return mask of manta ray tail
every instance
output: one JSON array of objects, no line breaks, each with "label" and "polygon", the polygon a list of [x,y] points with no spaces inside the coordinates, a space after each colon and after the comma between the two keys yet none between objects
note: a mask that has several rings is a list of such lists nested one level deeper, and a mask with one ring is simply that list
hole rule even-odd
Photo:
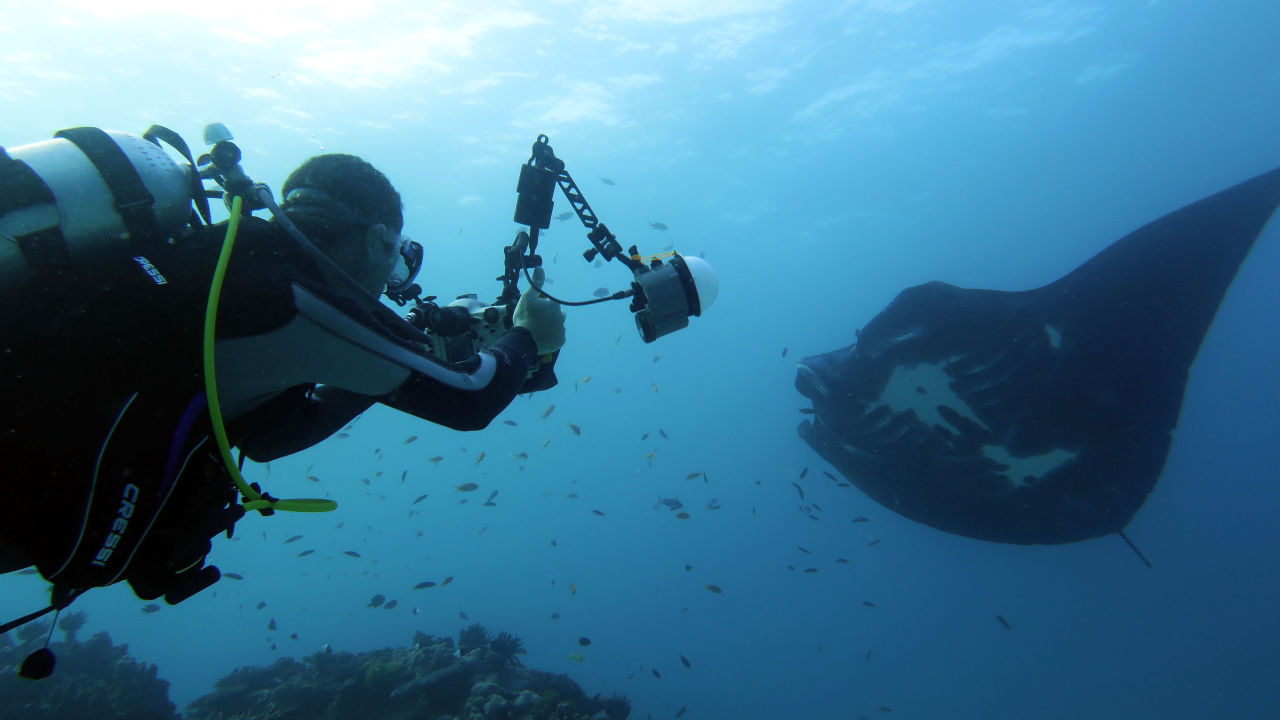
[{"label": "manta ray tail", "polygon": [[1116,532],[1122,540],[1129,546],[1148,568],[1153,568],[1152,564],[1132,541],[1122,529]]}]

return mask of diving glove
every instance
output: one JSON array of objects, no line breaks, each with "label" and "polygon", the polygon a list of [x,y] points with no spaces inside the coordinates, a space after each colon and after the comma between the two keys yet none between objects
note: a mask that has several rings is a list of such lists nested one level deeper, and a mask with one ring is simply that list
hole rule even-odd
[{"label": "diving glove", "polygon": [[566,337],[565,326],[565,314],[559,304],[540,294],[536,287],[541,287],[545,279],[545,271],[541,268],[535,268],[532,274],[533,284],[522,295],[516,306],[513,319],[515,325],[526,328],[531,334],[540,356],[556,352],[564,345]]}]

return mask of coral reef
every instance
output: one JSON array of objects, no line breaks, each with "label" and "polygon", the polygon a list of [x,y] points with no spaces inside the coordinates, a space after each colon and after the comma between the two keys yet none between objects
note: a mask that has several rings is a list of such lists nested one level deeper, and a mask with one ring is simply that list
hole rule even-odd
[{"label": "coral reef", "polygon": [[[624,696],[588,697],[577,683],[565,675],[527,669],[516,657],[525,652],[522,640],[506,632],[492,634],[477,623],[461,631],[457,641],[416,632],[411,647],[387,648],[356,654],[325,649],[299,661],[287,657],[265,667],[240,667],[216,682],[214,691],[192,702],[184,716],[190,720],[480,720],[626,720],[631,708]],[[18,677],[17,668],[28,654],[40,648],[51,626],[35,623],[20,629],[17,638],[0,634],[0,718],[7,720],[180,720],[168,696],[168,682],[157,678],[157,668],[129,658],[126,645],[116,646],[103,631],[80,643],[75,634],[86,624],[83,614],[71,614],[59,624],[67,640],[50,646],[59,658],[52,677],[35,682]]]},{"label": "coral reef", "polygon": [[456,648],[453,640],[415,632],[412,647],[388,648],[355,654],[327,649],[298,661],[281,660],[270,666],[241,668],[217,682],[215,691],[194,701],[187,709],[188,720],[342,720],[372,717],[394,720],[626,720],[631,708],[624,696],[590,697],[569,676],[526,669],[515,657],[524,652],[522,640],[505,632],[492,635],[477,623],[460,632]]},{"label": "coral reef", "polygon": [[50,628],[48,623],[33,623],[19,629],[17,645],[9,635],[0,635],[0,716],[8,720],[117,720],[179,720],[175,705],[168,698],[168,682],[158,678],[156,666],[138,662],[127,655],[127,645],[115,646],[105,632],[99,632],[81,644],[75,634],[85,624],[83,613],[70,613],[59,624],[66,634],[66,641],[49,645],[57,657],[56,669],[51,677],[37,681],[20,678],[16,671],[26,656],[42,647]]}]

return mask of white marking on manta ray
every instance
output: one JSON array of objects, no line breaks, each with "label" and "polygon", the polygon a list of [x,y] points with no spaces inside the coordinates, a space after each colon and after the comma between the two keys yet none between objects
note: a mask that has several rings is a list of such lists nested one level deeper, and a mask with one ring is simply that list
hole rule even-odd
[{"label": "white marking on manta ray", "polygon": [[[967,403],[957,395],[951,387],[951,379],[940,365],[921,364],[914,366],[897,366],[879,399],[881,404],[888,405],[895,414],[910,409],[927,425],[939,425],[959,433],[961,429],[946,421],[936,408],[946,405],[984,429],[990,431]],[[1012,487],[1025,487],[1033,484],[1045,474],[1075,458],[1077,453],[1061,449],[1055,449],[1043,454],[1016,458],[1003,445],[984,445],[983,454],[995,462],[1009,466],[1008,470],[999,473],[1008,479]]]}]

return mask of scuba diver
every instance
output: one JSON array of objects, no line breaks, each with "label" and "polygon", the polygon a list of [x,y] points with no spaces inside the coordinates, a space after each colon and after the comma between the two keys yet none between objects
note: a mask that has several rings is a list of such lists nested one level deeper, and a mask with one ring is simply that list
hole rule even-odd
[{"label": "scuba diver", "polygon": [[[177,237],[134,238],[84,263],[67,259],[73,240],[19,230],[18,205],[29,214],[39,209],[30,169],[48,161],[32,151],[23,163],[0,150],[0,238],[3,312],[0,339],[0,453],[8,464],[0,512],[0,573],[34,565],[53,586],[53,606],[62,606],[87,589],[126,580],[139,598],[180,601],[217,580],[217,569],[204,566],[212,536],[230,529],[244,513],[212,437],[202,370],[201,324],[209,288],[227,223],[189,228]],[[216,384],[229,443],[260,463],[316,445],[376,402],[461,431],[483,428],[519,394],[552,386],[555,375],[537,369],[565,343],[564,312],[530,287],[517,301],[512,327],[489,347],[458,363],[444,362],[423,351],[398,315],[375,300],[381,291],[411,283],[422,261],[421,247],[404,237],[401,197],[383,174],[356,156],[333,154],[312,157],[287,177],[278,219],[242,215],[217,309]],[[289,221],[326,257],[303,252],[281,225]],[[57,195],[67,195],[48,171],[41,173]],[[336,272],[346,273],[348,283],[332,283]],[[77,232],[64,219],[62,233]]]},{"label": "scuba diver", "polygon": [[[33,566],[52,585],[50,606],[0,626],[0,633],[66,606],[91,588],[127,581],[138,598],[178,603],[219,581],[220,571],[206,562],[214,535],[228,533],[247,512],[332,511],[333,500],[277,499],[239,473],[245,457],[263,463],[316,445],[377,402],[459,431],[486,427],[518,395],[555,386],[554,364],[566,337],[563,307],[627,299],[645,343],[684,327],[714,301],[719,284],[707,262],[674,252],[644,258],[633,245],[627,252],[596,216],[542,135],[521,170],[515,220],[528,226],[504,252],[503,293],[487,307],[468,294],[441,308],[414,283],[423,261],[423,247],[404,236],[401,197],[383,173],[353,155],[328,154],[310,158],[287,177],[278,206],[269,189],[247,178],[229,131],[216,122],[204,132],[211,151],[196,161],[178,134],[156,125],[140,136],[85,127],[61,131],[51,140],[0,150],[0,446],[8,470],[0,505],[0,574]],[[537,246],[539,230],[548,228],[557,185],[590,232],[586,261],[618,259],[634,276],[629,289],[591,300],[570,303],[547,294]],[[37,679],[51,673],[54,661],[47,647],[29,657],[20,674]],[[208,198],[222,197],[231,218],[213,225]],[[415,304],[403,318],[381,300],[382,294],[397,305]],[[187,159],[187,167],[174,161],[162,142]]]}]

